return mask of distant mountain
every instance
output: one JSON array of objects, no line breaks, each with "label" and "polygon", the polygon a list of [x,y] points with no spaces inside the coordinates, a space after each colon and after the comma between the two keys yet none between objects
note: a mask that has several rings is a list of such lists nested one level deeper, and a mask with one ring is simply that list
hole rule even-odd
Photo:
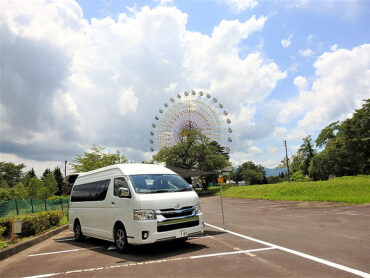
[{"label": "distant mountain", "polygon": [[[285,168],[272,169],[270,168],[264,168],[266,175],[266,177],[273,176],[277,176],[281,173],[283,172],[287,173],[287,169]],[[233,172],[237,172],[236,171],[238,167],[233,167]]]},{"label": "distant mountain", "polygon": [[266,175],[266,177],[273,176],[278,176],[280,173],[285,172],[285,173],[287,172],[286,168],[280,168],[276,169],[264,168]]}]

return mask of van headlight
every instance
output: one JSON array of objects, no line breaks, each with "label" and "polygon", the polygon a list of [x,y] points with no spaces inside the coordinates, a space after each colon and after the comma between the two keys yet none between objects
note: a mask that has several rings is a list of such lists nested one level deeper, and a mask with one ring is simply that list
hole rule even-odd
[{"label": "van headlight", "polygon": [[195,207],[195,211],[196,213],[197,214],[201,213],[200,204],[199,202]]},{"label": "van headlight", "polygon": [[156,214],[154,210],[134,210],[134,220],[155,220],[156,218]]}]

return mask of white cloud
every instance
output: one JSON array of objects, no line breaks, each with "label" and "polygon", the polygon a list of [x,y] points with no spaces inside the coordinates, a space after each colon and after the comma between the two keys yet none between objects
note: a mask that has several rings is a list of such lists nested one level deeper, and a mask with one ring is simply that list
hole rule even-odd
[{"label": "white cloud", "polygon": [[353,110],[361,106],[362,100],[370,97],[370,44],[364,44],[351,50],[345,49],[338,49],[334,51],[325,53],[318,58],[314,65],[315,69],[315,77],[310,90],[305,90],[307,83],[303,77],[296,78],[295,83],[299,90],[299,95],[289,100],[279,114],[278,119],[281,123],[286,123],[290,122],[294,119],[299,119],[297,128],[289,132],[288,138],[292,139],[303,138],[314,131],[319,130],[331,122],[346,119]]},{"label": "white cloud", "polygon": [[[5,153],[11,153],[34,160],[67,160],[87,149],[94,143],[124,150],[135,149],[139,152],[130,152],[131,160],[146,158],[148,135],[152,118],[169,98],[168,93],[196,88],[203,88],[219,98],[229,111],[239,111],[243,105],[263,100],[270,95],[279,80],[285,78],[288,73],[280,71],[275,61],[267,59],[263,53],[254,52],[241,59],[238,45],[251,34],[262,30],[267,18],[254,16],[242,22],[235,20],[223,20],[213,30],[211,36],[187,30],[187,15],[175,7],[163,5],[154,8],[144,7],[139,10],[131,9],[131,14],[120,14],[116,20],[110,17],[88,21],[84,19],[82,9],[75,1],[34,1],[30,2],[8,1],[3,3],[1,28],[2,34],[1,46],[3,52],[2,69],[3,78],[10,81],[1,84],[1,150]],[[257,122],[249,126],[262,136]],[[268,122],[269,114],[260,123]],[[249,8],[253,7],[255,1],[250,1]]]},{"label": "white cloud", "polygon": [[174,4],[174,0],[156,0],[154,1],[159,2],[160,5],[173,5]]},{"label": "white cloud", "polygon": [[249,146],[247,152],[234,152],[231,154],[230,155],[230,160],[234,166],[243,164],[244,162],[249,161],[255,161],[256,157],[262,154],[262,150],[255,146]]},{"label": "white cloud", "polygon": [[335,44],[329,49],[332,51],[336,51],[338,47],[338,46],[339,45]]},{"label": "white cloud", "polygon": [[[23,171],[25,172],[31,170],[32,168],[36,171],[35,172],[38,177],[41,177],[44,171],[48,168],[54,171],[55,167],[59,167],[63,173],[63,177],[64,175],[64,161],[40,161],[28,159],[25,159],[17,156],[13,154],[10,154],[0,153],[0,161],[2,161],[11,162],[15,164],[19,164],[23,163],[26,166]],[[67,165],[67,175],[71,173],[73,171]]]},{"label": "white cloud", "polygon": [[316,69],[316,74],[317,78],[312,85],[312,90],[315,98],[314,102],[315,106],[307,112],[303,119],[299,121],[299,127],[313,129],[322,127],[323,124],[331,121],[340,120],[348,116],[348,113],[361,106],[362,100],[370,97],[370,44],[364,44],[351,50],[345,49],[339,49],[333,52],[327,52],[320,56],[314,65]]},{"label": "white cloud", "polygon": [[125,115],[131,112],[136,112],[137,107],[138,103],[138,99],[135,95],[135,93],[132,88],[131,86],[129,89],[122,91],[122,92],[119,98],[119,110],[121,115]]},{"label": "white cloud", "polygon": [[308,43],[311,43],[313,38],[315,37],[313,36],[315,35],[311,34],[307,36],[307,39]]},{"label": "white cloud", "polygon": [[287,48],[291,45],[291,41],[293,37],[293,34],[290,34],[287,39],[285,39],[281,40],[281,43],[283,47]]},{"label": "white cloud", "polygon": [[294,83],[300,92],[301,91],[307,89],[307,79],[301,76],[297,76],[294,80]]},{"label": "white cloud", "polygon": [[275,127],[273,134],[273,137],[276,139],[281,141],[281,139],[285,139],[287,136],[287,132],[286,128],[282,127]]},{"label": "white cloud", "polygon": [[312,57],[314,53],[310,48],[303,50],[299,50],[299,54],[305,57]]},{"label": "white cloud", "polygon": [[165,92],[170,93],[174,93],[177,87],[177,83],[170,83],[167,88],[166,86],[164,89]]},{"label": "white cloud", "polygon": [[256,0],[220,0],[230,6],[230,8],[232,12],[237,14],[242,12],[248,9],[252,9],[256,7],[258,5],[258,1]]}]

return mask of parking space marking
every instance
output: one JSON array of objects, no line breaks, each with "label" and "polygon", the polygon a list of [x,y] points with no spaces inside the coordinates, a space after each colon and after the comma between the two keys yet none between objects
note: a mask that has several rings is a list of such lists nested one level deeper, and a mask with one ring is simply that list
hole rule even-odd
[{"label": "parking space marking", "polygon": [[209,238],[213,238],[213,236],[207,235],[205,236],[196,236],[188,237],[189,241],[190,239],[194,239]]},{"label": "parking space marking", "polygon": [[56,242],[71,241],[76,239],[73,237],[71,238],[57,239],[55,239]]},{"label": "parking space marking", "polygon": [[59,254],[63,253],[74,252],[88,250],[100,248],[106,248],[102,246],[99,246],[97,247],[84,248],[72,249],[59,251],[43,253],[31,254],[27,256],[33,257],[36,256],[41,256],[48,255]]},{"label": "parking space marking", "polygon": [[190,259],[194,259],[210,257],[221,256],[238,254],[242,254],[256,252],[265,251],[269,250],[276,249],[275,247],[268,247],[266,248],[252,249],[248,250],[244,250],[228,252],[218,253],[212,254],[208,254],[195,256],[191,256]]},{"label": "parking space marking", "polygon": [[273,247],[269,247],[265,248],[253,249],[228,252],[218,253],[202,255],[195,256],[181,257],[170,259],[162,259],[136,263],[131,263],[116,265],[102,267],[83,269],[73,270],[61,272],[45,274],[30,276],[22,277],[25,278],[37,278],[50,277],[54,276],[70,274],[75,273],[90,272],[95,271],[112,269],[116,268],[136,266],[154,264],[177,261],[199,259],[210,257],[223,256],[231,255],[246,254],[253,252],[258,252],[271,250],[277,248]]},{"label": "parking space marking", "polygon": [[205,223],[206,225],[215,229],[220,230],[239,237],[252,241],[278,249],[301,257],[330,266],[362,277],[370,278],[370,274],[359,270],[355,269],[342,265],[326,260],[310,255],[297,251],[287,248],[274,244],[264,241],[240,234],[208,223]]}]

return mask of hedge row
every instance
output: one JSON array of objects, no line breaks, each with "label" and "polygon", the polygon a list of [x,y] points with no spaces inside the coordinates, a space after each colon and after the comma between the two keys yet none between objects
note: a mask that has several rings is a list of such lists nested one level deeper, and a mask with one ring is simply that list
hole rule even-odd
[{"label": "hedge row", "polygon": [[63,211],[58,210],[54,211],[49,211],[23,215],[12,217],[6,217],[0,218],[0,237],[10,237],[11,233],[12,221],[14,219],[18,220],[22,220],[22,230],[21,237],[31,236],[37,234],[46,230],[53,226],[58,225],[63,216]]}]

